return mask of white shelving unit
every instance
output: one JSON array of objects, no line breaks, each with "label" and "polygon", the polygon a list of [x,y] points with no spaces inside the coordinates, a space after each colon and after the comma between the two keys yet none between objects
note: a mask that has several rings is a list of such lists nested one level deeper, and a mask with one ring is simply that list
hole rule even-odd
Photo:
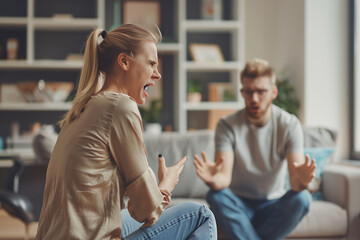
[{"label": "white shelving unit", "polygon": [[[55,18],[39,17],[35,16],[35,8],[36,0],[27,0],[27,17],[0,17],[0,27],[5,28],[22,28],[26,33],[26,59],[22,60],[0,60],[0,70],[11,70],[15,71],[30,70],[62,70],[67,71],[80,70],[83,64],[82,61],[74,60],[42,59],[36,59],[35,56],[36,49],[35,38],[36,31],[79,31],[77,30],[87,31],[97,27],[104,28],[105,0],[96,0],[97,18]],[[72,103],[0,103],[0,111],[66,111],[70,109]]]},{"label": "white shelving unit", "polygon": [[[182,132],[189,130],[188,118],[195,111],[203,111],[237,109],[243,106],[242,99],[237,91],[240,87],[239,75],[244,63],[245,54],[244,43],[244,0],[222,0],[231,6],[231,17],[226,17],[226,20],[211,20],[193,19],[187,17],[188,4],[200,3],[200,0],[160,0],[160,2],[173,1],[174,6],[173,13],[169,13],[174,21],[175,36],[170,36],[176,42],[172,43],[159,43],[157,47],[159,54],[171,55],[174,62],[174,67],[171,74],[171,79],[166,79],[174,82],[174,90],[173,97],[175,112],[173,129]],[[90,2],[96,4],[96,16],[92,18],[84,18],[62,19],[36,16],[36,5],[38,0],[25,0],[27,6],[26,15],[10,17],[0,15],[0,29],[20,29],[26,33],[26,58],[22,60],[0,60],[0,71],[43,71],[79,71],[84,63],[80,61],[38,57],[39,47],[36,38],[37,34],[50,34],[54,32],[85,32],[96,27],[105,28],[105,11],[108,11],[107,0],[98,0]],[[187,102],[187,89],[188,75],[196,73],[205,76],[224,72],[228,76],[226,81],[232,83],[236,92],[236,100],[229,102],[209,102],[191,103]],[[188,53],[188,44],[192,41],[188,38],[188,34],[227,34],[231,36],[229,42],[222,43],[230,49],[231,55],[222,64],[202,64],[189,60]],[[65,111],[71,108],[71,103],[0,103],[0,111]]]},{"label": "white shelving unit", "polygon": [[[219,110],[240,109],[244,104],[237,90],[240,86],[239,76],[244,64],[245,55],[244,42],[244,0],[231,0],[232,16],[230,20],[213,20],[191,19],[187,19],[186,4],[190,2],[179,0],[179,25],[180,47],[181,51],[179,52],[180,58],[179,69],[180,67],[178,89],[178,111],[177,115],[179,131],[184,132],[189,129],[188,118],[194,111],[206,111]],[[236,100],[231,102],[203,102],[195,103],[187,102],[187,91],[188,73],[196,73],[194,72],[206,75],[218,72],[225,72],[229,73],[230,78],[228,82],[232,83],[233,87],[236,91]],[[223,33],[227,33],[231,35],[231,51],[232,55],[231,59],[227,59],[222,63],[199,63],[188,60],[187,51],[187,47],[190,41],[187,37],[189,33],[204,34]],[[205,128],[207,127],[205,122]]]}]

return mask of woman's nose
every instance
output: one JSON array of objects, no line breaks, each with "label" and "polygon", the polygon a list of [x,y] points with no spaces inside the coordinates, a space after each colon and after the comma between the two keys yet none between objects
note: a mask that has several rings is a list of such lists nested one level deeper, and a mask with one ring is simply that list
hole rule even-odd
[{"label": "woman's nose", "polygon": [[161,74],[159,72],[157,68],[154,70],[153,78],[157,79],[157,80],[161,78]]}]

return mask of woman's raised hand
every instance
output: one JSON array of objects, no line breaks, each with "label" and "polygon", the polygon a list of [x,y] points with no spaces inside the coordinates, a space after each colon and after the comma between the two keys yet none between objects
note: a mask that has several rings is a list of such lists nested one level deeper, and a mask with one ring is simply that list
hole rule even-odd
[{"label": "woman's raised hand", "polygon": [[171,192],[177,184],[179,180],[179,176],[182,171],[184,167],[184,165],[187,160],[187,156],[184,157],[171,167],[166,167],[165,160],[165,159],[160,153],[158,159],[159,165],[158,169],[159,185],[159,189],[164,190]]}]

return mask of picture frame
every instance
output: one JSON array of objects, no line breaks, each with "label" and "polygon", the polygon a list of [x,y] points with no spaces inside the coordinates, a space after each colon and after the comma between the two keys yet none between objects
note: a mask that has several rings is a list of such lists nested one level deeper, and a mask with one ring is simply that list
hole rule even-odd
[{"label": "picture frame", "polygon": [[192,59],[196,62],[216,63],[220,63],[224,61],[224,57],[221,50],[219,45],[215,44],[196,43],[192,43],[190,44],[189,45],[189,49]]},{"label": "picture frame", "polygon": [[160,19],[161,14],[160,3],[157,1],[145,1],[131,0],[127,0],[123,2],[123,22],[124,24],[131,23],[146,23],[155,24],[159,27],[160,27],[161,21],[161,17]]}]

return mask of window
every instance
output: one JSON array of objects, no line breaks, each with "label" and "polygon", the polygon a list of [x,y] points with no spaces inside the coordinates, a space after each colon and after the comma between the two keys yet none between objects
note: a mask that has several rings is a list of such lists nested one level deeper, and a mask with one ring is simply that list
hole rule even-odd
[{"label": "window", "polygon": [[360,159],[360,0],[351,0],[350,6],[351,18],[350,22],[352,30],[351,31],[351,60],[351,70],[350,97],[351,117],[350,115],[351,123],[351,135],[351,159]]}]

